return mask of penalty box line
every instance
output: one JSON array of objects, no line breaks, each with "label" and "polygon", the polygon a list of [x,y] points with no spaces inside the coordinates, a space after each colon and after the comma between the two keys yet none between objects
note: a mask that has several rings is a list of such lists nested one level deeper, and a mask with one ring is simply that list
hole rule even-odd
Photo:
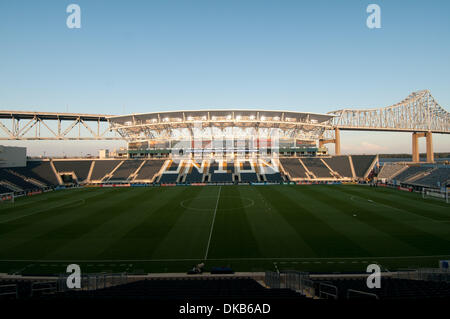
[{"label": "penalty box line", "polygon": [[213,229],[214,227],[217,210],[219,202],[221,190],[221,186],[219,186],[219,189],[216,204],[214,212],[212,221],[210,230],[209,237],[206,250],[204,259],[207,260],[208,255],[209,251],[210,244],[212,236]]}]

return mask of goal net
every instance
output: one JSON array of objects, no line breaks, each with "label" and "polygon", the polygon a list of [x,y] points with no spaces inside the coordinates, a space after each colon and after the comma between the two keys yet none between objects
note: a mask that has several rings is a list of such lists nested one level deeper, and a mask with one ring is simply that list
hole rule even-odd
[{"label": "goal net", "polygon": [[440,190],[431,189],[427,189],[426,188],[422,189],[422,197],[425,198],[431,198],[440,199],[446,201],[446,203],[449,203],[449,190],[444,188]]}]

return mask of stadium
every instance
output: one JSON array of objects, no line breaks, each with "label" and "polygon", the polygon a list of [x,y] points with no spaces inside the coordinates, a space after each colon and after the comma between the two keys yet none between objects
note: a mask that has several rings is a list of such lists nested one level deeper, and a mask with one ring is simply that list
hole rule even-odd
[{"label": "stadium", "polygon": [[[450,215],[447,190],[450,185],[450,166],[434,160],[432,134],[450,134],[450,115],[426,90],[413,93],[399,103],[378,109],[333,111],[326,114],[265,110],[231,110],[175,111],[114,116],[90,114],[0,111],[4,140],[75,139],[124,139],[129,147],[114,154],[103,152],[99,157],[77,158],[27,158],[25,148],[2,146],[0,180],[2,204],[0,208],[0,271],[7,274],[1,295],[8,298],[31,292],[36,298],[68,294],[60,285],[67,279],[66,268],[68,264],[78,264],[83,270],[83,290],[70,293],[82,296],[119,296],[146,291],[150,299],[165,290],[181,289],[176,280],[206,276],[219,276],[216,283],[235,297],[242,293],[232,288],[234,279],[258,295],[263,288],[255,285],[255,279],[268,287],[267,298],[280,295],[288,298],[348,298],[352,296],[372,298],[417,297],[424,293],[442,297],[450,297],[450,284],[442,285],[442,278],[449,279]],[[347,130],[412,132],[412,161],[380,164],[378,155],[340,155],[340,132]],[[370,264],[378,264],[386,275],[382,278],[389,288],[379,292],[369,291],[358,279]],[[89,127],[89,122],[105,126],[114,136],[99,135],[100,129],[88,129],[92,135],[67,136],[79,126]],[[216,292],[214,286],[190,280],[185,294],[189,294],[200,285],[206,285],[199,299]],[[426,137],[427,147],[426,162],[420,162],[417,141],[419,137]],[[42,124],[49,128],[56,127],[48,137],[31,131],[33,127]],[[350,280],[343,280],[335,273],[354,273]],[[335,154],[330,155],[326,146],[329,142],[335,144]],[[22,287],[34,277],[28,290]],[[69,129],[61,129],[64,122],[69,122]]]},{"label": "stadium", "polygon": [[[287,318],[333,312],[345,308],[345,315],[394,314],[382,305],[401,305],[401,315],[432,302],[426,313],[437,312],[439,302],[447,309],[450,298],[450,39],[450,1],[372,1],[350,0],[288,1],[224,0],[119,1],[95,0],[51,1],[1,0],[0,13],[0,308],[11,305],[14,316],[24,309],[33,311],[33,316],[54,314],[60,318],[79,309],[87,316],[83,303],[94,305],[103,316],[125,305],[126,316],[135,315],[138,303],[143,306],[142,314],[167,318],[199,318],[242,317]],[[33,305],[48,305],[49,309],[39,313]],[[60,312],[55,309],[59,302],[68,305]]]}]

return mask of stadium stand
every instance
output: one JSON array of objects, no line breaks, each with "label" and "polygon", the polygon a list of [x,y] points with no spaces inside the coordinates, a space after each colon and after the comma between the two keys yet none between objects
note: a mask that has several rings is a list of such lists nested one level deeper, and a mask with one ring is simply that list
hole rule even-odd
[{"label": "stadium stand", "polygon": [[438,168],[432,171],[427,175],[413,181],[413,184],[423,186],[434,188],[439,188],[442,186],[448,185],[450,182],[450,167],[441,167],[443,168]]},{"label": "stadium stand", "polygon": [[331,178],[334,176],[332,176],[330,171],[321,160],[320,158],[303,158],[301,159],[308,169],[311,172],[318,178]]},{"label": "stadium stand", "polygon": [[380,179],[391,179],[395,176],[399,174],[402,170],[406,169],[409,167],[405,164],[399,163],[385,163],[382,167],[377,177]]},{"label": "stadium stand", "polygon": [[100,180],[101,180],[115,168],[121,161],[117,160],[95,160],[93,170],[90,179],[91,181]]},{"label": "stadium stand", "polygon": [[370,169],[376,158],[376,155],[352,155],[352,160],[355,172],[355,175],[360,178],[364,178],[368,171]]},{"label": "stadium stand", "polygon": [[434,168],[433,167],[423,166],[409,166],[408,168],[393,178],[394,179],[401,182],[405,182],[413,179],[420,176],[425,173],[430,171]]},{"label": "stadium stand", "polygon": [[147,160],[143,165],[139,171],[135,180],[152,180],[154,177],[160,170],[165,161],[163,160]]},{"label": "stadium stand", "polygon": [[234,167],[234,163],[232,162],[225,162],[223,163],[224,167],[225,170],[226,168],[227,173],[218,173],[219,168],[219,162],[213,161],[210,165],[209,172],[210,176],[210,180],[209,181],[213,183],[229,183],[233,182]]},{"label": "stadium stand", "polygon": [[[439,298],[443,298],[450,299],[450,283],[443,282],[416,280],[381,277],[381,287],[377,289],[369,289],[366,283],[366,279],[345,279],[323,280],[315,280],[315,291],[321,293],[322,298],[326,295],[333,295],[337,292],[337,299],[346,299],[349,295],[353,298],[367,298],[390,299],[404,299]],[[320,285],[322,283],[327,285]]]},{"label": "stadium stand", "polygon": [[279,183],[283,182],[283,179],[280,173],[278,172],[277,172],[270,174],[266,173],[265,176],[267,182],[275,183]]},{"label": "stadium stand", "polygon": [[54,160],[53,163],[58,173],[65,173],[74,172],[77,178],[77,182],[82,182],[86,180],[88,176],[92,162],[91,160],[81,160],[75,161],[77,160],[69,161],[62,161]]},{"label": "stadium stand", "polygon": [[123,181],[127,181],[132,174],[137,170],[142,163],[142,160],[125,160],[121,166],[116,170],[108,181],[117,181],[115,180]]},{"label": "stadium stand", "polygon": [[[193,166],[192,165],[189,169],[188,174],[187,172],[185,182],[188,183],[201,183],[203,180],[203,173],[199,172],[198,169]],[[199,165],[201,165],[201,163],[196,163]]]},{"label": "stadium stand", "polygon": [[10,170],[14,172],[27,178],[31,178],[41,183],[46,186],[55,186],[59,184],[58,180],[50,165],[50,161],[28,161],[26,167],[20,167],[10,168]]},{"label": "stadium stand", "polygon": [[170,160],[170,163],[169,161],[167,168],[166,166],[165,171],[170,171],[175,172],[173,171],[178,171],[180,165],[182,165],[182,163],[177,162]]},{"label": "stadium stand", "polygon": [[302,178],[304,179],[309,178],[308,177],[304,168],[301,164],[297,158],[280,158],[280,162],[283,167],[288,174],[289,174],[291,178]]},{"label": "stadium stand", "polygon": [[348,156],[333,156],[335,157],[325,158],[323,159],[332,170],[338,173],[341,177],[346,178],[352,178],[352,172]]},{"label": "stadium stand", "polygon": [[233,174],[229,173],[211,173],[211,175],[210,182],[215,183],[226,183],[233,182]]},{"label": "stadium stand", "polygon": [[240,173],[241,182],[246,183],[254,182],[258,182],[258,178],[256,173]]},{"label": "stadium stand", "polygon": [[178,162],[170,160],[167,163],[167,165],[164,170],[159,179],[159,183],[166,184],[170,184],[175,183],[178,181],[179,175],[180,174],[176,172],[182,172],[183,166],[185,165],[181,162]]},{"label": "stadium stand", "polygon": [[14,191],[8,188],[8,187],[4,185],[0,185],[0,194],[9,193],[13,192]]},{"label": "stadium stand", "polygon": [[208,279],[160,279],[142,280],[101,289],[86,291],[69,291],[48,295],[40,296],[37,298],[73,298],[80,299],[84,298],[107,299],[115,298],[126,299],[168,300],[207,300],[225,298],[254,299],[304,299],[304,296],[290,289],[274,289],[266,288],[262,286],[254,280],[249,278],[210,278]]},{"label": "stadium stand", "polygon": [[159,183],[164,184],[169,184],[176,183],[178,179],[179,174],[170,173],[172,174],[162,174],[159,180]]},{"label": "stadium stand", "polygon": [[[7,169],[1,169],[0,172],[0,182],[4,182],[6,184],[11,184],[16,187],[24,191],[30,191],[35,190],[40,188],[40,187],[27,181],[20,177],[12,173]],[[8,188],[8,185],[4,185],[4,186]]]}]

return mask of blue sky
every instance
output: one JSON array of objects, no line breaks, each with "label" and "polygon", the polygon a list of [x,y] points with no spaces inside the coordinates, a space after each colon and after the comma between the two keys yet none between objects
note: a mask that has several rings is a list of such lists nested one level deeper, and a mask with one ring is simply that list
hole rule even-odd
[{"label": "blue sky", "polygon": [[[429,89],[444,108],[450,110],[450,1],[364,1],[358,0],[336,1],[236,1],[232,0],[162,1],[105,1],[101,0],[41,1],[1,0],[0,5],[0,109],[116,114],[183,109],[226,108],[266,108],[316,112],[326,112],[344,107],[360,108],[390,105],[401,100],[414,90]],[[410,134],[366,133],[343,133],[343,151],[350,153],[392,152],[410,152]],[[44,147],[48,154],[91,152],[114,144],[106,142],[99,147],[93,143],[7,142],[8,145],[27,145],[31,154],[41,154]],[[76,2],[81,8],[82,28],[77,30],[66,28],[66,6]],[[368,29],[366,25],[366,8],[371,2],[381,6],[382,29]],[[450,136],[435,136],[435,151],[450,151]]]}]

